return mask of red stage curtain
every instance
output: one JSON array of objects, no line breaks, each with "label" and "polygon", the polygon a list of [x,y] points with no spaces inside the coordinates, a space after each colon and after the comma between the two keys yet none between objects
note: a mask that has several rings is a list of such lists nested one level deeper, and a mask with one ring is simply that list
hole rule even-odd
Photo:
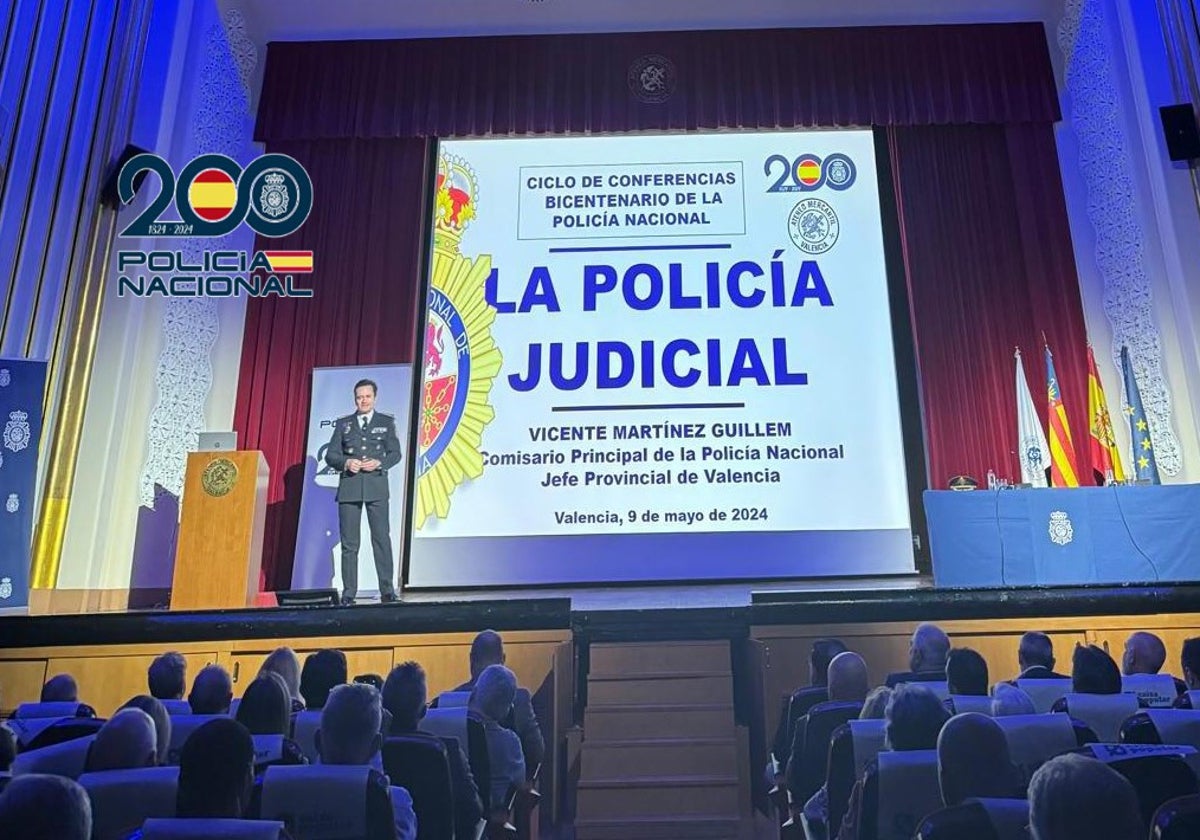
[{"label": "red stage curtain", "polygon": [[[671,32],[270,44],[256,127],[256,140],[325,137],[468,136],[651,130],[791,128],[805,126],[859,126],[909,124],[1050,122],[1060,119],[1058,96],[1042,23]],[[663,55],[675,66],[676,90],[663,104],[644,104],[630,94],[629,69],[640,56]]]},{"label": "red stage curtain", "polygon": [[[304,164],[314,183],[314,203],[311,216],[301,230],[286,239],[258,240],[258,248],[313,250],[312,299],[252,298],[247,310],[234,423],[243,447],[263,450],[271,469],[262,576],[266,589],[289,588],[296,536],[313,367],[404,362],[413,360],[419,259],[427,215],[424,183],[433,143],[422,139],[278,141],[267,150],[289,154]],[[346,394],[346,414],[353,411],[352,395]]]},{"label": "red stage curtain", "polygon": [[966,473],[982,480],[989,468],[1015,481],[1021,476],[1017,457],[1014,348],[1021,346],[1030,387],[1043,423],[1047,414],[1043,330],[1052,350],[1075,445],[1078,475],[1091,477],[1087,446],[1086,333],[1052,127],[1043,123],[1002,126],[894,127],[889,134],[922,390],[930,487],[945,487],[950,476]]}]

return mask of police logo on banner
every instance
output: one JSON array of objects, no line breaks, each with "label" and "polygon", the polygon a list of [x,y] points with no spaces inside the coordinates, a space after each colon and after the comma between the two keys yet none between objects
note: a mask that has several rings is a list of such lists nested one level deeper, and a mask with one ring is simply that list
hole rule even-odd
[{"label": "police logo on banner", "polygon": [[10,577],[0,578],[0,599],[6,600],[12,597],[13,591],[12,581]]},{"label": "police logo on banner", "polygon": [[1050,514],[1049,531],[1050,540],[1055,544],[1061,546],[1067,545],[1073,541],[1073,526],[1066,512],[1062,511],[1055,511]]},{"label": "police logo on banner", "polygon": [[819,255],[828,252],[837,241],[840,231],[839,221],[836,213],[828,203],[819,198],[805,198],[795,205],[788,218],[788,232],[797,248],[806,254]]},{"label": "police logo on banner", "polygon": [[5,447],[14,453],[25,449],[29,444],[31,433],[27,412],[18,410],[10,413],[3,435]]},{"label": "police logo on banner", "polygon": [[677,75],[674,63],[662,55],[650,54],[635,59],[630,65],[627,78],[630,91],[636,99],[647,104],[656,104],[664,102],[671,97],[675,90],[677,82]]},{"label": "police logo on banner", "polygon": [[0,387],[7,387],[11,382],[11,372],[6,368],[0,370]]},{"label": "police logo on banner", "polygon": [[18,512],[20,505],[20,501],[17,493],[10,493],[7,498],[6,503],[6,510],[10,515]]}]

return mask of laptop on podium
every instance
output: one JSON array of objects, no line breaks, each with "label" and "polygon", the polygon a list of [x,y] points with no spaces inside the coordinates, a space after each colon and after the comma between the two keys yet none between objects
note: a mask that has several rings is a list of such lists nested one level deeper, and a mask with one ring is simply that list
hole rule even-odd
[{"label": "laptop on podium", "polygon": [[235,451],[237,447],[237,433],[233,431],[208,431],[198,433],[198,443],[196,451]]}]

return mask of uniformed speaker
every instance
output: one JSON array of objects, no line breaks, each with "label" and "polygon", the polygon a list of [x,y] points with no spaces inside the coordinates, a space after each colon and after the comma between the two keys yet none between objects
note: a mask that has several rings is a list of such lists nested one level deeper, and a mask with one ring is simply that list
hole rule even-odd
[{"label": "uniformed speaker", "polygon": [[337,495],[341,549],[341,569],[344,588],[341,598],[341,605],[353,604],[357,591],[358,558],[362,512],[366,510],[381,600],[386,603],[397,600],[394,584],[394,558],[389,530],[389,491],[387,471],[399,465],[401,455],[394,416],[374,409],[378,387],[373,380],[363,379],[356,383],[354,390],[356,413],[337,419],[325,457],[326,463],[340,474]]}]

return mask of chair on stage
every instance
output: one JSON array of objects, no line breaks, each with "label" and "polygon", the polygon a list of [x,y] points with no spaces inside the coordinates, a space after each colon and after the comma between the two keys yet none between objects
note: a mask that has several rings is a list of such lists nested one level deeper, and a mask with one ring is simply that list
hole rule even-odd
[{"label": "chair on stage", "polygon": [[146,820],[142,829],[142,840],[212,840],[217,837],[223,840],[279,840],[285,825],[279,821],[199,818],[154,818]]},{"label": "chair on stage", "polygon": [[991,698],[987,696],[969,695],[951,695],[946,702],[948,710],[952,715],[967,713],[975,713],[992,716],[991,703]]},{"label": "chair on stage", "polygon": [[1004,732],[1007,739],[1012,760],[1021,772],[1025,783],[1029,781],[1035,771],[1049,759],[1098,740],[1091,729],[1065,714],[1036,714],[1028,715],[999,716],[994,719]]},{"label": "chair on stage", "polygon": [[178,768],[165,766],[86,773],[77,780],[87,792],[91,802],[93,819],[93,840],[124,840],[148,818],[167,818],[175,816],[178,781]]},{"label": "chair on stage", "polygon": [[1036,711],[1040,713],[1050,712],[1056,701],[1073,691],[1073,684],[1071,679],[1067,678],[1059,679],[1016,679],[1016,686],[1028,694],[1032,700]]},{"label": "chair on stage", "polygon": [[1028,840],[1029,804],[1026,799],[970,799],[960,805],[941,809],[927,816],[918,828],[916,836],[917,840]]},{"label": "chair on stage", "polygon": [[1193,840],[1200,835],[1200,796],[1188,796],[1168,801],[1159,808],[1153,818],[1149,840]]},{"label": "chair on stage", "polygon": [[1140,708],[1137,696],[1133,694],[1113,694],[1107,695],[1070,693],[1055,703],[1054,712],[1065,712],[1075,719],[1081,721],[1094,731],[1099,742],[1106,743],[1115,743],[1118,739],[1122,724]]},{"label": "chair on stage", "polygon": [[171,718],[171,736],[167,759],[168,765],[178,765],[181,751],[188,737],[199,728],[210,721],[227,717],[223,715],[179,715]]},{"label": "chair on stage", "polygon": [[[407,789],[412,798],[418,826],[418,840],[455,840],[455,806],[453,786],[445,744],[440,740],[400,735],[386,738],[382,750],[384,769],[392,783]],[[481,820],[478,831],[484,826]]]},{"label": "chair on stage", "polygon": [[315,765],[311,766],[274,766],[267,768],[262,781],[260,816],[265,820],[282,820],[294,840],[345,840],[350,837],[365,840],[384,840],[394,836],[394,816],[387,777],[368,766]]}]

